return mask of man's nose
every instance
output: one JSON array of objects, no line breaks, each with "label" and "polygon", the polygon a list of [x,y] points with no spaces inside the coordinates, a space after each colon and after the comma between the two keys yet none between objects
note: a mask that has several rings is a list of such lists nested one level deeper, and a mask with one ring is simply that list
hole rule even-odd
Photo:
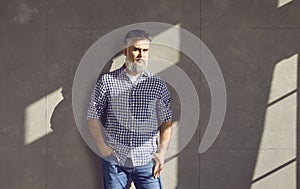
[{"label": "man's nose", "polygon": [[140,50],[139,53],[139,57],[143,57],[144,55],[144,54],[143,50]]}]

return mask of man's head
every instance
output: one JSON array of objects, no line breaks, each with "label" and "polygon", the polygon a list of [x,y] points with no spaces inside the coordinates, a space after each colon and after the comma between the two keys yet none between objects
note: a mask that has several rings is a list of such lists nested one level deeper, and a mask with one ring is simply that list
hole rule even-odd
[{"label": "man's head", "polygon": [[124,55],[126,56],[125,63],[127,69],[130,73],[135,75],[138,74],[142,73],[147,68],[148,62],[149,45],[152,40],[152,37],[147,33],[143,30],[133,30],[129,32],[128,32],[125,37],[124,39],[125,47],[123,51]]}]

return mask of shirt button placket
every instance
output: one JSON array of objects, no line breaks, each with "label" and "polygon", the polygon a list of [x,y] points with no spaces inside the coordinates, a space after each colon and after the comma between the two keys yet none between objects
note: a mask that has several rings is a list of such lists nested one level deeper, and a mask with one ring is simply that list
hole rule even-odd
[{"label": "shirt button placket", "polygon": [[[130,107],[131,112],[130,117],[131,115],[131,120],[130,124],[134,124],[134,114],[133,116],[134,110],[134,104],[135,106],[134,98],[135,92],[134,90],[135,88],[133,84],[131,85],[130,98],[130,105],[131,109]],[[133,135],[130,135],[132,136],[128,136],[130,137],[129,142],[130,146],[129,147],[130,149],[129,154],[130,154],[129,156],[132,160],[133,156],[132,150],[133,148],[132,149],[133,143]],[[133,128],[132,126],[134,125],[130,125],[131,130]],[[129,132],[133,132],[132,130]]]}]

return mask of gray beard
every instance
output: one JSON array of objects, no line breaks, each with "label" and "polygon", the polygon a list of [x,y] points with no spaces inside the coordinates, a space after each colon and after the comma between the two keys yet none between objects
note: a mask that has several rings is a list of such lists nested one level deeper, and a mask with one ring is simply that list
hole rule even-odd
[{"label": "gray beard", "polygon": [[137,63],[132,62],[127,59],[125,61],[126,68],[130,71],[136,74],[140,74],[144,72],[147,68],[148,64],[148,62],[146,59],[143,64]]}]

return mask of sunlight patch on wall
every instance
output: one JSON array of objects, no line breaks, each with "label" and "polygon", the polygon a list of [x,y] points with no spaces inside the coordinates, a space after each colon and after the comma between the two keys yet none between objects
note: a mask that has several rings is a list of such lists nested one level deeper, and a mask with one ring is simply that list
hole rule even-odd
[{"label": "sunlight patch on wall", "polygon": [[[181,39],[180,32],[180,24],[178,24],[173,27],[169,28],[169,29],[162,32],[155,36],[153,40],[153,44],[154,48],[151,49],[150,59],[152,57],[157,60],[161,59],[166,61],[159,61],[160,65],[158,66],[150,63],[149,66],[149,70],[155,74],[157,74],[163,71],[176,64],[180,61],[180,43]],[[172,44],[172,46],[176,48],[176,49],[164,46],[163,44]],[[163,62],[167,62],[168,63],[163,63]]]},{"label": "sunlight patch on wall", "polygon": [[[252,180],[259,180],[252,184],[252,189],[283,188],[296,189],[296,162],[290,163],[274,172],[271,170],[275,170],[296,157],[297,149],[296,143],[297,109],[297,73],[298,55],[296,54],[288,58],[284,59],[276,64],[273,73],[268,103],[269,105],[266,111],[265,121],[259,150],[254,174]],[[262,178],[260,178],[264,175],[268,175]]]},{"label": "sunlight patch on wall", "polygon": [[277,3],[277,8],[280,8],[292,2],[294,0],[278,0]]},{"label": "sunlight patch on wall", "polygon": [[273,72],[273,75],[269,97],[269,103],[292,91],[296,89],[297,87],[297,73],[298,55],[296,54],[277,63]]},{"label": "sunlight patch on wall", "polygon": [[27,145],[32,143],[50,133],[53,131],[50,127],[50,120],[54,110],[57,105],[63,98],[61,91],[62,91],[62,87],[60,87],[60,88],[31,104],[26,108],[25,113],[24,140],[24,144]]}]

